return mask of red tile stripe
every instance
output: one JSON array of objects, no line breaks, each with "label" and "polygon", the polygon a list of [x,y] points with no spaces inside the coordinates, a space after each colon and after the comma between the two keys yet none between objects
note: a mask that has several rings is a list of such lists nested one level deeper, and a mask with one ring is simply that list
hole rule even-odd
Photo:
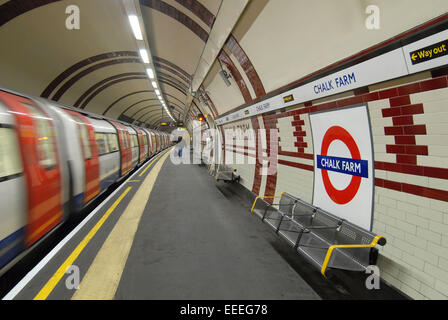
[{"label": "red tile stripe", "polygon": [[[426,125],[418,124],[414,124],[413,114],[424,113],[423,104],[419,104],[411,105],[411,101],[409,94],[396,96],[389,98],[390,105],[389,108],[382,109],[383,118],[392,117],[393,127],[384,127],[385,135],[393,135],[395,143],[394,145],[386,145],[386,153],[396,154],[396,162],[399,164],[417,164],[417,155],[428,155],[428,146],[423,145],[417,146],[416,143],[415,135],[422,135],[426,134]],[[379,96],[388,96],[393,93],[398,95],[400,91],[396,88],[392,88],[384,91],[386,93],[380,93]]]},{"label": "red tile stripe", "polygon": [[262,82],[257,73],[255,68],[247,55],[234,37],[231,34],[225,45],[232,53],[237,59],[241,66],[245,72],[254,90],[257,97],[262,97],[266,95],[266,93]]},{"label": "red tile stripe", "polygon": [[224,50],[221,50],[220,54],[219,54],[218,58],[221,62],[225,64],[230,71],[234,79],[237,84],[244,99],[246,103],[252,101],[252,98],[246,84],[239,71],[236,67],[233,62]]},{"label": "red tile stripe", "polygon": [[381,187],[402,192],[433,199],[448,202],[448,191],[419,186],[410,184],[386,180],[378,178],[375,178],[375,186]]},{"label": "red tile stripe", "polygon": [[405,164],[391,163],[379,161],[375,161],[375,170],[379,170],[388,171],[407,174],[422,176],[441,179],[448,179],[448,169],[435,167],[421,166],[409,164]]},{"label": "red tile stripe", "polygon": [[225,148],[225,150],[231,152],[241,154],[249,157],[256,158],[256,154],[245,152],[230,148]]},{"label": "red tile stripe", "polygon": [[309,159],[313,160],[314,159],[314,155],[312,154],[308,154],[301,152],[295,152],[281,151],[279,147],[279,155],[294,157],[306,159]]},{"label": "red tile stripe", "polygon": [[293,162],[279,159],[278,161],[278,165],[279,164],[292,167],[306,170],[310,171],[314,171],[314,167],[311,165],[309,165]]},{"label": "red tile stripe", "polygon": [[[256,151],[256,147],[252,147],[244,146],[229,144],[224,144],[227,146],[225,147],[230,147],[243,149],[248,150]],[[267,149],[263,149],[264,152]]]},{"label": "red tile stripe", "polygon": [[[274,142],[277,146],[277,148],[272,148],[270,132],[271,128],[277,130],[277,120],[270,117],[266,115],[263,115],[264,126],[266,131],[267,155],[268,160],[269,158],[268,168],[271,167],[271,169],[275,170],[273,174],[268,174],[266,178],[266,185],[265,189],[264,196],[273,196],[275,195],[277,180],[277,174],[278,148],[279,144],[278,137],[280,135],[277,135],[277,140]],[[268,203],[273,203],[273,199],[267,199]],[[272,154],[273,150],[276,153]]]},{"label": "red tile stripe", "polygon": [[[254,173],[254,180],[252,190],[252,192],[258,195],[260,194],[261,180],[261,178],[260,171],[262,167],[262,163],[260,162],[258,157],[256,157],[256,163]],[[259,134],[260,125],[259,127],[258,117],[253,117],[251,118],[252,128],[256,134],[256,142],[257,146],[261,142],[259,138]]]}]

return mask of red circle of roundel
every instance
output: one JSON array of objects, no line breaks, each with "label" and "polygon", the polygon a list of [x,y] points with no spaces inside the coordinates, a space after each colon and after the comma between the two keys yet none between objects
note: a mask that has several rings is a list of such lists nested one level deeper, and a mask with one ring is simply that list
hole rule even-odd
[{"label": "red circle of roundel", "polygon": [[[325,189],[326,189],[327,193],[334,202],[341,205],[348,203],[354,198],[358,191],[361,183],[361,176],[352,176],[350,183],[345,189],[341,190],[336,189],[332,184],[329,178],[327,170],[321,169],[322,177]],[[327,130],[322,142],[321,151],[321,155],[327,156],[328,149],[331,143],[336,140],[342,141],[348,148],[351,154],[352,159],[361,159],[360,152],[353,138],[347,130],[339,126],[333,126]]]}]

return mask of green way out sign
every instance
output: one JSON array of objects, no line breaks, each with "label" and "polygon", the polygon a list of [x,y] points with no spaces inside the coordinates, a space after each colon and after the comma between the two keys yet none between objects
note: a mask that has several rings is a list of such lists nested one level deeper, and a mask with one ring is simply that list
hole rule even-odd
[{"label": "green way out sign", "polygon": [[434,59],[444,56],[448,54],[448,40],[444,40],[437,43],[417,50],[410,52],[411,63],[414,65]]}]

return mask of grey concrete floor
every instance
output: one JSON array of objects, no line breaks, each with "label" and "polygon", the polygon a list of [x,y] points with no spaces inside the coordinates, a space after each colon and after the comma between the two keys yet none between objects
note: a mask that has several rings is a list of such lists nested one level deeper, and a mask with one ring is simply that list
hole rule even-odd
[{"label": "grey concrete floor", "polygon": [[207,175],[204,169],[197,165],[175,165],[168,159],[163,166],[141,219],[115,298],[120,299],[320,299],[318,294],[303,280],[271,244],[263,224],[244,207],[239,203],[230,201],[218,189],[213,178]]}]

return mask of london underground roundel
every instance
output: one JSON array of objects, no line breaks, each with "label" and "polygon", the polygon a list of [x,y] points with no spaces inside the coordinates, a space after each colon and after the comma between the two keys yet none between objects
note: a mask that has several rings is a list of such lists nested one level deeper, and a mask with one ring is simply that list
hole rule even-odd
[{"label": "london underground roundel", "polygon": [[313,204],[334,214],[357,224],[366,229],[371,229],[373,195],[373,162],[370,126],[366,106],[361,106],[331,111],[311,114],[310,118],[313,132],[314,155],[314,185]]}]

